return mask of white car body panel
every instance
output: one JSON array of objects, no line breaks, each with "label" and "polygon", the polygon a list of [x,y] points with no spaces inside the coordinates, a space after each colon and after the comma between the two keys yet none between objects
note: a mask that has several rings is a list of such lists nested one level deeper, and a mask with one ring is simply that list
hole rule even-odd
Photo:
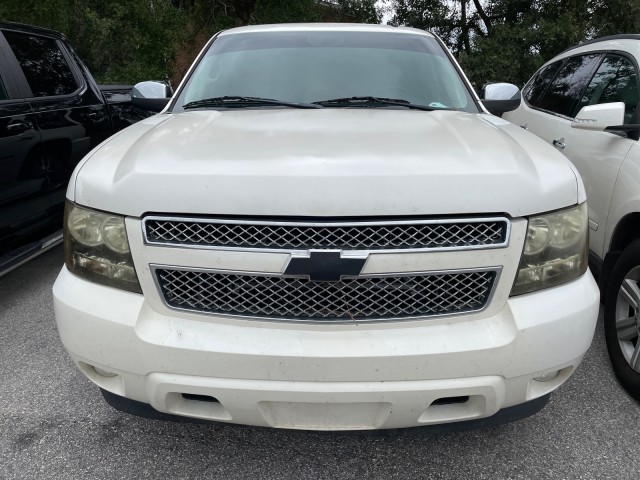
[{"label": "white car body panel", "polygon": [[[345,216],[494,213],[507,213],[515,217],[553,210],[579,203],[579,182],[565,158],[550,151],[537,139],[505,122],[498,124],[488,116],[445,111],[439,112],[353,109],[287,110],[272,111],[199,111],[157,116],[135,125],[98,150],[75,178],[75,201],[86,206],[138,217],[147,212],[169,212],[197,214],[265,215],[264,205],[255,195],[269,197],[269,214],[279,216]],[[475,148],[480,142],[485,146],[482,150]]]},{"label": "white car body panel", "polygon": [[[243,321],[231,318],[204,319],[199,315],[156,310],[144,296],[123,292],[81,280],[63,268],[54,288],[54,303],[61,340],[81,371],[101,388],[153,406],[158,411],[208,420],[274,427],[324,430],[396,428],[478,419],[495,414],[498,410],[540,397],[559,387],[580,363],[592,340],[598,310],[597,287],[590,273],[561,287],[509,299],[490,316],[464,315],[452,319],[355,326],[292,325]],[[444,409],[428,407],[434,399],[461,395],[472,397],[472,401]],[[183,400],[177,392],[211,396],[220,401],[214,404]],[[533,378],[559,369],[560,374],[549,382],[539,382]],[[95,366],[116,374],[106,378],[95,372]],[[333,409],[318,417],[318,405]],[[363,408],[369,413],[363,417],[355,414]],[[582,302],[567,302],[568,298],[581,298]]]}]

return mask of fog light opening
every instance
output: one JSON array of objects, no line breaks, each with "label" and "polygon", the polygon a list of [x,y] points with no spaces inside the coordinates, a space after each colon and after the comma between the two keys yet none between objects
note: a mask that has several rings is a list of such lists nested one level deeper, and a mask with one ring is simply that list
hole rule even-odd
[{"label": "fog light opening", "polygon": [[211,396],[195,394],[187,393],[182,393],[181,395],[184,399],[188,400],[204,402],[215,403],[220,403],[217,399]]},{"label": "fog light opening", "polygon": [[437,398],[433,400],[417,420],[422,424],[432,424],[468,420],[480,417],[484,415],[490,410],[487,406],[487,398],[483,395],[459,395],[455,396],[445,396]]},{"label": "fog light opening", "polygon": [[203,419],[226,421],[231,421],[232,417],[222,404],[218,399],[210,395],[182,392],[168,392],[165,397],[164,408],[158,409],[169,413]]},{"label": "fog light opening", "polygon": [[564,383],[570,376],[575,369],[575,365],[570,365],[563,368],[542,373],[532,377],[528,384],[527,391],[527,400],[531,400],[551,392]]},{"label": "fog light opening", "polygon": [[556,379],[560,372],[560,370],[555,370],[557,371],[551,371],[535,377],[532,379],[534,380],[542,383],[551,381],[555,379]]},{"label": "fog light opening", "polygon": [[94,383],[101,388],[117,395],[123,396],[125,395],[123,379],[122,375],[91,364],[86,363],[82,361],[78,361],[78,366],[83,373]]},{"label": "fog light opening", "polygon": [[118,375],[117,374],[99,367],[95,366],[93,366],[94,371],[99,375],[106,378],[116,377]]},{"label": "fog light opening", "polygon": [[464,403],[468,401],[469,400],[469,396],[455,396],[451,397],[442,397],[437,399],[430,404],[432,405],[447,405]]}]

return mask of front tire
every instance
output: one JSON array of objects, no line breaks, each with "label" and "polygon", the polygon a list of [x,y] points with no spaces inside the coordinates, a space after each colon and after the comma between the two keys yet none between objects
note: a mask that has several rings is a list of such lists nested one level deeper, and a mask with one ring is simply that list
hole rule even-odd
[{"label": "front tire", "polygon": [[608,351],[615,374],[624,388],[636,399],[640,401],[640,253],[640,240],[636,240],[627,246],[616,263],[611,274],[609,287],[606,294],[604,316],[605,337]]}]

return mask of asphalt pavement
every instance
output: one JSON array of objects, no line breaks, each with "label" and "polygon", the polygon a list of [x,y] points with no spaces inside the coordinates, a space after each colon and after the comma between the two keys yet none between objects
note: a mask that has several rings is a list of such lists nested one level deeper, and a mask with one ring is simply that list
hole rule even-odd
[{"label": "asphalt pavement", "polygon": [[425,428],[387,433],[302,432],[221,424],[211,425],[178,424],[129,416],[109,408],[93,385],[75,368],[58,339],[53,312],[51,288],[62,263],[62,247],[58,247],[0,278],[0,479],[196,479],[213,478],[236,479],[361,479],[365,478],[496,479],[636,479],[640,477],[640,404],[628,396],[616,382],[607,357],[600,320],[592,346],[575,375],[551,397],[549,404],[536,415],[508,425],[453,433],[438,433]]}]

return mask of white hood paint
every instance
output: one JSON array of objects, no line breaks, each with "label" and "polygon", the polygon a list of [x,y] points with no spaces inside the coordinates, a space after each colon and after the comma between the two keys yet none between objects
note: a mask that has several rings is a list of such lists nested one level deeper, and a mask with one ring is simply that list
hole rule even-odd
[{"label": "white hood paint", "polygon": [[77,168],[67,196],[81,205],[137,217],[150,213],[270,216],[310,216],[317,217],[482,214],[505,213],[516,217],[558,209],[584,200],[583,185],[564,156],[521,128],[491,116],[446,111],[430,112],[389,109],[325,109],[204,110],[154,116],[130,127],[98,147]]}]

